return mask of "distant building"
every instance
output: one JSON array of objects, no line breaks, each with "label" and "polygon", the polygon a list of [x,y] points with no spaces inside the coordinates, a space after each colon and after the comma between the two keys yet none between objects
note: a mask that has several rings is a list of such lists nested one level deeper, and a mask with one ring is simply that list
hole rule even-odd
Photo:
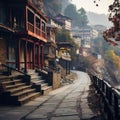
[{"label": "distant building", "polygon": [[71,19],[68,17],[61,14],[58,14],[58,15],[52,18],[48,18],[49,22],[49,24],[53,25],[59,29],[60,29],[64,28],[65,30],[70,31],[71,29]]},{"label": "distant building", "polygon": [[65,28],[64,27],[63,23],[53,18],[49,18],[49,24],[53,25],[54,26],[59,29]]},{"label": "distant building", "polygon": [[92,39],[94,39],[98,37],[99,32],[97,30],[93,29],[92,32]]},{"label": "distant building", "polygon": [[64,15],[60,14],[58,14],[58,15],[54,17],[54,21],[57,23],[61,23],[61,26],[65,28],[66,30],[70,31],[71,29],[71,18],[68,17]]},{"label": "distant building", "polygon": [[72,47],[71,43],[67,42],[60,42],[58,43],[57,44],[57,55],[59,59],[59,63],[62,67],[66,69],[66,74],[70,74],[71,62],[71,57],[70,53],[71,49],[73,46]]},{"label": "distant building", "polygon": [[72,35],[72,37],[74,40],[74,41],[76,44],[77,45],[76,54],[79,54],[81,52],[79,50],[81,49],[79,49],[81,45],[81,36],[77,35],[73,34],[75,35]]},{"label": "distant building", "polygon": [[57,48],[55,40],[55,35],[57,28],[55,26],[48,24],[46,24],[47,34],[47,42],[44,47],[44,52],[45,62],[45,66],[52,68],[54,68],[55,70],[56,66],[56,46]]},{"label": "distant building", "polygon": [[[79,54],[84,55],[82,56],[87,56],[89,54],[89,50],[91,47],[92,32],[92,28],[88,27],[85,27],[81,28],[76,28],[71,30],[72,35],[75,40],[75,42],[76,42],[79,47],[80,45],[79,50]],[[78,53],[78,50],[77,51]]]},{"label": "distant building", "polygon": [[97,32],[102,34],[105,29],[106,31],[106,27],[102,25],[94,25],[93,28],[94,30],[99,31]]}]

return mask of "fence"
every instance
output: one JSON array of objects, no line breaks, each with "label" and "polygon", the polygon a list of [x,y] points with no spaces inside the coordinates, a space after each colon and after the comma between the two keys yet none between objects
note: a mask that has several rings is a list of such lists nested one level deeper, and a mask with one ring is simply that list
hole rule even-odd
[{"label": "fence", "polygon": [[100,79],[97,77],[90,74],[91,79],[94,86],[97,92],[100,96],[101,108],[102,113],[103,113],[106,120],[120,120],[120,89],[117,89],[111,86],[107,81]]}]

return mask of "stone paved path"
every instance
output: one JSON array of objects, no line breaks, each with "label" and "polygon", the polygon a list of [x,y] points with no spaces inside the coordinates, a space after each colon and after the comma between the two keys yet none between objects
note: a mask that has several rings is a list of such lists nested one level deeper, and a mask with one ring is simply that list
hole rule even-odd
[{"label": "stone paved path", "polygon": [[70,84],[56,90],[52,91],[49,95],[40,97],[20,107],[8,107],[0,106],[0,120],[86,120],[90,118],[95,116],[95,113],[90,109],[87,97],[88,97],[89,93],[89,87],[91,83],[89,76],[85,73],[76,71],[77,75],[78,75],[78,79],[73,82],[75,83]]}]

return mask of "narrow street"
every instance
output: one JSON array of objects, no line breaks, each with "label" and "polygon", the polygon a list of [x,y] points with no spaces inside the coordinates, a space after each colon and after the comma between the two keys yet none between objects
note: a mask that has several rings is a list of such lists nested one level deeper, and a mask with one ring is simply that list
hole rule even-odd
[{"label": "narrow street", "polygon": [[[96,114],[98,114],[98,112],[96,109],[95,111],[91,110],[89,106],[90,102],[88,104],[88,99],[90,87],[91,82],[89,77],[86,73],[80,72],[77,71],[78,79],[76,79],[73,83],[62,87],[56,90],[52,91],[49,95],[40,97],[20,107],[8,107],[0,106],[0,120],[86,120],[90,118],[94,118]],[[96,111],[97,113],[95,113]]]}]

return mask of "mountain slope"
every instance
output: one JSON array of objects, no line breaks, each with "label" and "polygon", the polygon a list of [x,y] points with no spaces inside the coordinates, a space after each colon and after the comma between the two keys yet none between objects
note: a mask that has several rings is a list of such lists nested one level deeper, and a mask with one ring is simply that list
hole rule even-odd
[{"label": "mountain slope", "polygon": [[43,0],[44,8],[44,10],[47,16],[51,16],[49,17],[55,16],[59,13],[61,12],[61,6],[62,8],[61,0]]},{"label": "mountain slope", "polygon": [[102,25],[108,27],[112,25],[111,22],[108,21],[108,15],[103,14],[99,14],[91,12],[87,12],[88,19],[90,23],[88,24],[93,25],[99,25],[97,24]]}]

